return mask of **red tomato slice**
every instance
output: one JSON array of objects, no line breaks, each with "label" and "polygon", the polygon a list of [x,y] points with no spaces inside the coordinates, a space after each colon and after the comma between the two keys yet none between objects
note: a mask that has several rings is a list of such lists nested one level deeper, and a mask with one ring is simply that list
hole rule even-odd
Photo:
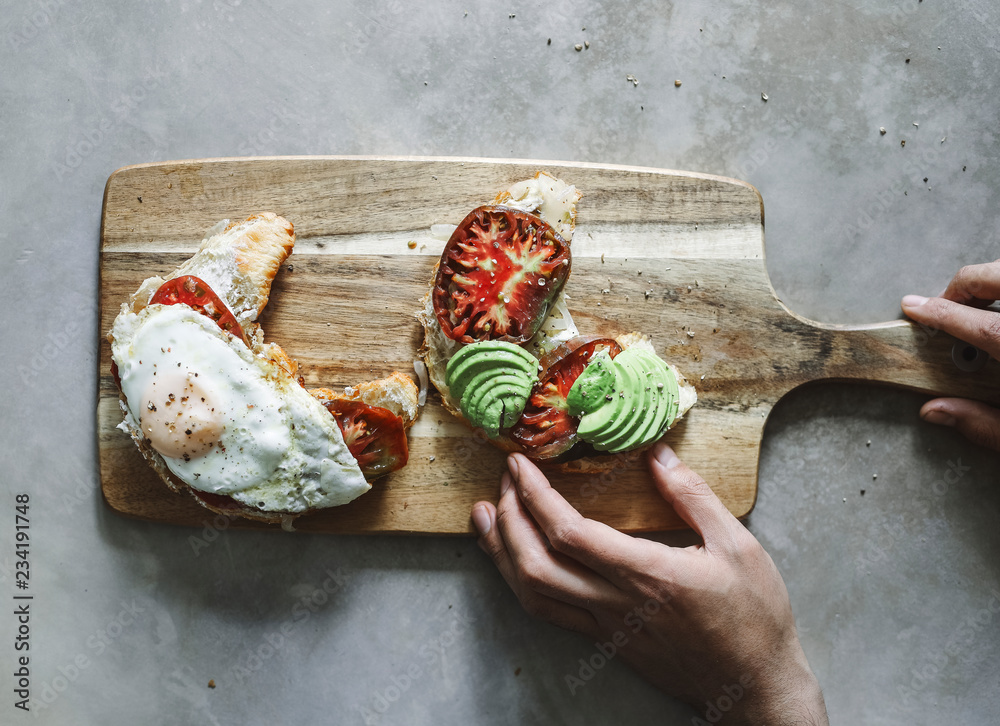
[{"label": "red tomato slice", "polygon": [[616,356],[620,349],[616,342],[611,339],[598,335],[579,335],[575,337],[559,343],[551,350],[540,358],[540,363],[543,371],[549,369],[556,363],[586,344],[599,341],[615,343],[615,346],[608,346],[611,351],[611,357]]},{"label": "red tomato slice", "polygon": [[524,449],[527,456],[537,460],[553,459],[567,453],[578,441],[577,433],[578,419],[568,413],[566,398],[573,384],[586,367],[595,353],[605,349],[613,359],[621,350],[619,344],[612,339],[580,336],[569,341],[565,344],[566,354],[551,362],[534,387],[521,417],[511,431],[511,438]]},{"label": "red tomato slice", "polygon": [[244,332],[233,314],[219,296],[200,278],[188,275],[168,280],[153,295],[149,304],[161,304],[165,305],[184,304],[213,319],[223,330],[242,339],[249,345]]},{"label": "red tomato slice", "polygon": [[334,399],[324,404],[334,417],[342,432],[348,448],[357,461],[366,479],[371,480],[403,467],[408,461],[408,446],[402,419],[387,409],[345,399]]},{"label": "red tomato slice", "polygon": [[487,340],[502,340],[519,344],[531,339],[543,322],[554,300],[564,286],[570,270],[570,245],[547,224],[536,216],[501,206],[483,206],[472,211],[455,230],[445,248],[439,266],[432,295],[435,313],[444,333],[450,338],[466,343]]}]

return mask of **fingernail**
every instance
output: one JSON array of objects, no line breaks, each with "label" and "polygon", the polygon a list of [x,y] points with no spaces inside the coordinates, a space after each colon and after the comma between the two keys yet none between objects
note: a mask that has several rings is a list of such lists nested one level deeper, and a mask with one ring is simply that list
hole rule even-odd
[{"label": "fingernail", "polygon": [[505,472],[502,476],[500,484],[500,495],[503,496],[510,487],[512,483],[512,479],[509,472]]},{"label": "fingernail", "polygon": [[475,506],[471,515],[472,520],[481,537],[490,531],[492,524],[490,515],[487,509],[484,505]]},{"label": "fingernail", "polygon": [[957,421],[955,417],[943,411],[935,410],[931,410],[926,413],[923,418],[927,422],[938,425],[953,427],[956,425]]},{"label": "fingernail", "polygon": [[654,451],[654,455],[657,461],[663,466],[668,469],[672,469],[681,463],[679,459],[671,447],[663,443],[658,443]]},{"label": "fingernail", "polygon": [[508,466],[511,476],[515,479],[519,479],[518,472],[518,464],[516,456],[510,455],[507,460]]},{"label": "fingernail", "polygon": [[927,297],[916,295],[907,295],[902,298],[902,306],[912,308],[923,306],[928,301]]}]

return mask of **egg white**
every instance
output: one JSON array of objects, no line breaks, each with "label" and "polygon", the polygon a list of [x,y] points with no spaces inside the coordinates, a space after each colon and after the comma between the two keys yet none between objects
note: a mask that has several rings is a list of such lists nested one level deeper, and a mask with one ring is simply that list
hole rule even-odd
[{"label": "egg white", "polygon": [[161,456],[171,473],[196,490],[230,496],[246,505],[269,511],[298,513],[307,509],[343,505],[371,489],[330,413],[275,363],[255,355],[242,341],[221,330],[214,321],[185,305],[149,305],[136,314],[125,309],[112,327],[112,355],[118,367],[126,402],[123,406],[127,426],[139,431],[146,394],[157,373],[167,371],[197,376],[198,385],[210,395],[215,412],[225,427],[219,441],[207,454],[189,459]]}]

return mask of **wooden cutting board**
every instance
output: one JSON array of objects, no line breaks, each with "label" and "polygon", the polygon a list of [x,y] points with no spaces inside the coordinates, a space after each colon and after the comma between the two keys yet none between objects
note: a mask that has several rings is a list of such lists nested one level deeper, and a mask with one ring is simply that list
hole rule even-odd
[{"label": "wooden cutting board", "polygon": [[[577,186],[583,193],[572,250],[574,267],[565,289],[580,332],[612,336],[635,329],[650,334],[658,352],[681,369],[698,389],[699,403],[667,437],[682,459],[703,475],[733,514],[746,516],[755,504],[760,440],[770,410],[786,392],[808,382],[831,379],[881,382],[932,393],[970,397],[1000,403],[995,361],[977,373],[961,373],[953,361],[954,338],[901,321],[852,328],[814,323],[787,310],[774,294],[765,269],[762,199],[751,185],[722,177],[653,169],[550,162],[436,158],[294,157],[290,158],[211,159],[138,165],[117,170],[106,184],[101,235],[100,285],[101,325],[98,427],[102,487],[107,503],[117,512],[137,518],[203,527],[215,518],[186,495],[174,494],[154,475],[126,434],[114,428],[122,420],[110,371],[110,348],[104,337],[125,298],[147,277],[166,274],[195,251],[206,229],[222,218],[241,219],[258,211],[273,211],[292,221],[298,238],[294,254],[279,273],[261,323],[267,336],[299,361],[307,386],[345,386],[400,370],[409,373],[423,334],[414,317],[444,243],[429,234],[432,223],[455,223],[510,184],[544,170]],[[297,519],[297,530],[351,533],[469,533],[471,504],[480,499],[496,500],[504,455],[447,414],[433,392],[410,434],[410,463],[351,504]],[[684,526],[657,494],[640,460],[599,476],[551,474],[552,483],[584,514],[626,531],[660,530]],[[267,527],[242,521],[231,526]]]}]

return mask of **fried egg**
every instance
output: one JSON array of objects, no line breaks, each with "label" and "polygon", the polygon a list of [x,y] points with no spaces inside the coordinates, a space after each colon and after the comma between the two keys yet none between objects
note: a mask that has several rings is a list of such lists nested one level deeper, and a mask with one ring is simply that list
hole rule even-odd
[{"label": "fried egg", "polygon": [[214,321],[186,305],[150,305],[135,313],[122,313],[114,323],[112,354],[118,369],[125,401],[121,403],[126,420],[121,427],[138,429],[176,477],[196,490],[230,496],[240,503],[266,511],[296,512],[348,503],[370,489],[334,418],[279,365],[254,354],[242,340],[221,330]]}]

